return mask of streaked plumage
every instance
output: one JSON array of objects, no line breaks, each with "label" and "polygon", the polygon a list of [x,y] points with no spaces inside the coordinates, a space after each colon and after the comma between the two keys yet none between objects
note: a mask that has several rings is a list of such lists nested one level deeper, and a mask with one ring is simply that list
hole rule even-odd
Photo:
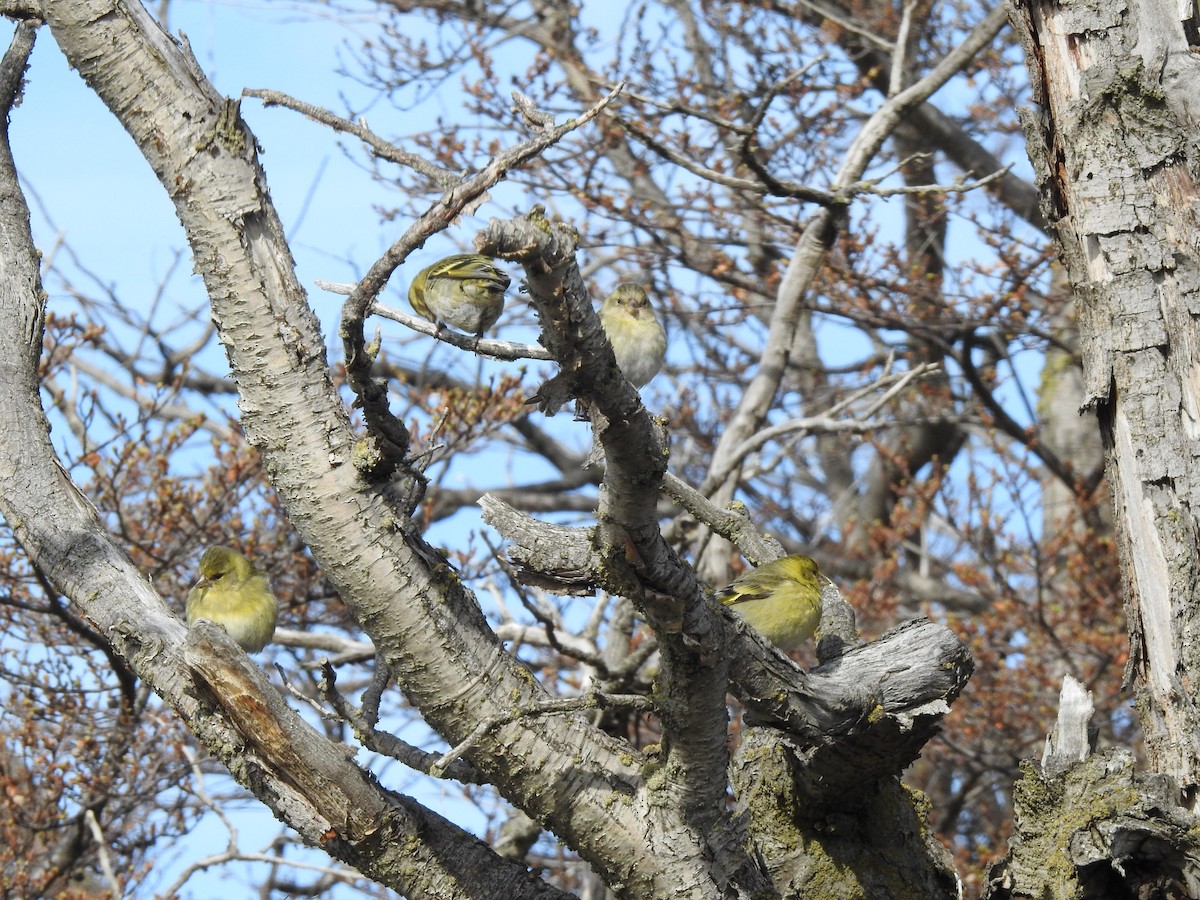
[{"label": "streaked plumage", "polygon": [[492,327],[500,317],[504,307],[504,295],[510,283],[510,277],[496,267],[492,260],[480,254],[456,254],[447,257],[421,270],[412,281],[409,288],[409,299],[414,311],[435,324],[445,324],[464,332],[478,336]]},{"label": "streaked plumage", "polygon": [[186,605],[186,620],[189,626],[199,619],[205,619],[223,626],[233,640],[249,653],[259,651],[273,638],[279,606],[270,589],[265,573],[257,568],[240,552],[227,546],[212,546],[203,553],[199,565],[201,577],[189,592]]},{"label": "streaked plumage", "polygon": [[814,634],[821,617],[820,574],[816,561],[804,555],[789,555],[749,571],[717,593],[717,599],[737,613],[778,648],[786,652],[798,649]]}]

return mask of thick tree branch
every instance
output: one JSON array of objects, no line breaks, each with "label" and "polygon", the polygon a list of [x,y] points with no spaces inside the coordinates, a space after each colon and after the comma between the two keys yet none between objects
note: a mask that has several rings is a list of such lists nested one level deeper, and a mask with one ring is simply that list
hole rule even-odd
[{"label": "thick tree branch", "polygon": [[[212,89],[195,63],[137,5],[93,5],[83,1],[48,6],[51,27],[65,54],[126,128],[173,199],[214,305],[214,316],[237,386],[246,434],[258,449],[292,523],[372,640],[409,699],[448,741],[458,744],[478,718],[545,700],[545,692],[505,650],[488,626],[476,602],[441,556],[425,543],[405,515],[404,485],[364,482],[353,463],[358,443],[329,373],[319,323],[308,306],[254,152],[256,144],[235,109]],[[611,881],[653,895],[687,882],[703,894],[712,876],[702,841],[680,842],[677,813],[658,802],[629,748],[577,717],[532,717],[501,725],[472,747],[467,761],[511,800],[573,846]],[[365,298],[378,278],[360,286]]]},{"label": "thick tree branch", "polygon": [[[6,132],[0,152],[0,247],[6,248],[0,281],[0,510],[30,557],[112,642],[119,654],[177,710],[200,739],[241,779],[310,843],[321,846],[385,884],[405,892],[419,884],[453,885],[470,869],[489,872],[500,890],[527,897],[562,896],[558,891],[528,876],[524,868],[500,859],[475,838],[409,800],[382,790],[342,752],[302,722],[228,638],[211,626],[195,633],[193,650],[182,623],[172,615],[141,574],[107,536],[95,511],[58,466],[49,438],[49,427],[38,401],[38,361],[41,347],[42,295],[27,208],[18,187]],[[419,882],[412,879],[414,853],[422,858]],[[199,672],[199,682],[190,681],[187,672]],[[29,30],[22,25],[17,34],[27,39]]]},{"label": "thick tree branch", "polygon": [[479,239],[477,248],[488,254],[521,261],[529,272],[528,291],[542,324],[541,342],[559,361],[560,371],[542,386],[538,395],[543,409],[552,413],[571,397],[583,397],[591,403],[594,434],[604,451],[606,465],[593,543],[599,558],[593,570],[601,573],[611,592],[632,599],[657,633],[663,662],[659,675],[673,703],[663,714],[664,740],[678,810],[702,841],[715,817],[722,815],[726,785],[724,696],[727,680],[725,664],[717,649],[712,609],[700,603],[695,577],[664,541],[658,527],[657,501],[668,455],[663,427],[649,416],[632,385],[622,376],[573,260],[575,235],[537,210],[509,222],[493,221]]}]

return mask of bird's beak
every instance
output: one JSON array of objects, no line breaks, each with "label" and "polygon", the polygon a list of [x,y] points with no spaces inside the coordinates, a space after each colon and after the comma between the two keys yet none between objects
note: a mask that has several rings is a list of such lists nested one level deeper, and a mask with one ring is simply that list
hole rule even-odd
[{"label": "bird's beak", "polygon": [[197,580],[193,586],[193,589],[209,587],[213,583],[212,580],[207,577],[203,576]]}]

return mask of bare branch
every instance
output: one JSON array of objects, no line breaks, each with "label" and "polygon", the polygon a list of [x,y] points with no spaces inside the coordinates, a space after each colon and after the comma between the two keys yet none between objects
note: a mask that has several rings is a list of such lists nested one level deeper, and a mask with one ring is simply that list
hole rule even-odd
[{"label": "bare branch", "polygon": [[[371,376],[372,354],[366,344],[362,327],[366,314],[391,275],[413,250],[434,234],[446,228],[465,209],[481,200],[489,189],[504,177],[509,170],[520,166],[600,114],[619,95],[619,87],[579,116],[562,125],[550,128],[529,140],[502,152],[477,174],[446,190],[430,209],[409,226],[404,233],[370,268],[343,304],[340,333],[346,347],[346,371],[351,387],[358,396],[369,429],[379,440],[378,455],[359,460],[364,476],[373,481],[386,481],[403,462],[408,451],[409,439],[406,427],[388,409],[386,386]],[[413,508],[420,497],[418,492],[408,501]]]},{"label": "bare branch", "polygon": [[328,126],[337,131],[350,134],[358,138],[380,158],[409,168],[431,179],[439,188],[448,189],[459,179],[457,175],[430,163],[419,155],[406,152],[375,134],[361,118],[356,124],[321,107],[296,99],[285,93],[269,89],[246,89],[242,90],[242,97],[251,97],[263,100],[266,107],[281,106],[298,112],[314,121]]}]

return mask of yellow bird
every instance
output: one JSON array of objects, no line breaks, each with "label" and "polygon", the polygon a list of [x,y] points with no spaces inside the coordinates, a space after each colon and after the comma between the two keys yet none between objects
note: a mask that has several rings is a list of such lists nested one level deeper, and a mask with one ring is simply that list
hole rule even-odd
[{"label": "yellow bird", "polygon": [[459,330],[479,337],[496,323],[504,309],[504,295],[510,283],[510,277],[498,269],[490,259],[480,254],[454,254],[420,270],[409,286],[409,302],[419,315],[438,325],[447,324]]},{"label": "yellow bird", "polygon": [[667,343],[665,332],[656,315],[646,291],[639,285],[632,283],[622,283],[605,299],[598,313],[601,323],[613,348],[618,366],[628,381],[636,388],[641,388],[658,373],[664,362]]},{"label": "yellow bird", "polygon": [[265,573],[257,568],[241,553],[227,546],[213,546],[204,551],[199,564],[201,577],[191,589],[186,601],[186,621],[189,626],[199,619],[205,619],[223,626],[233,640],[248,652],[258,652],[271,640],[276,627],[278,604],[270,589]]},{"label": "yellow bird", "polygon": [[814,634],[821,618],[820,572],[815,561],[805,555],[788,555],[751,570],[717,593],[717,599],[738,614],[779,649],[788,652],[798,649]]}]

